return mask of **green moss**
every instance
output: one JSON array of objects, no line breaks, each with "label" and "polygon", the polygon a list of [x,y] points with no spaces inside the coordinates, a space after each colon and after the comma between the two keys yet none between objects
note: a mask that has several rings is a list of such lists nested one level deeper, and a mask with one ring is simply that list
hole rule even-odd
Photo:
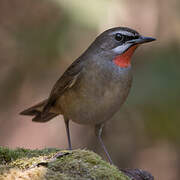
[{"label": "green moss", "polygon": [[1,164],[6,164],[21,158],[29,158],[42,156],[49,155],[51,153],[55,153],[60,150],[53,148],[52,148],[40,150],[32,150],[20,148],[18,148],[14,150],[10,150],[9,148],[5,147],[0,147],[0,164],[3,165]]},{"label": "green moss", "polygon": [[[34,179],[31,177],[35,177],[41,179],[59,179],[66,180],[73,179],[71,180],[92,179],[106,179],[112,179],[126,180],[130,179],[122,173],[114,166],[102,160],[100,156],[90,151],[84,150],[62,151],[55,149],[33,150],[22,149],[10,150],[8,148],[4,148],[0,147],[0,179],[8,179],[6,174],[13,174],[15,177],[24,175],[22,173],[26,174],[26,177],[29,176],[29,179]],[[63,155],[57,158],[54,158],[57,152]]]}]

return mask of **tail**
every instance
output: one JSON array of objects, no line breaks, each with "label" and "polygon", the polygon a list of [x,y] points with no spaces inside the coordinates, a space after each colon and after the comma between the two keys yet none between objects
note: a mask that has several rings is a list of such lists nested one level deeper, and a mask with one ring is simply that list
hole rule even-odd
[{"label": "tail", "polygon": [[46,122],[57,116],[59,114],[51,113],[53,112],[46,113],[46,115],[45,116],[41,116],[41,111],[42,113],[43,108],[45,105],[47,101],[47,99],[43,101],[25,110],[20,113],[20,115],[34,116],[36,117],[33,117],[32,121],[37,122]]}]

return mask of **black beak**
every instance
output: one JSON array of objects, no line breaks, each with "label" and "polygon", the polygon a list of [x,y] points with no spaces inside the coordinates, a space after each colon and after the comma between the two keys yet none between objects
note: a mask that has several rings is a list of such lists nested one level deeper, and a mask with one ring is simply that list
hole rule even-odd
[{"label": "black beak", "polygon": [[141,44],[149,42],[156,40],[155,38],[149,37],[139,36],[139,38],[128,41],[128,43],[139,44]]}]

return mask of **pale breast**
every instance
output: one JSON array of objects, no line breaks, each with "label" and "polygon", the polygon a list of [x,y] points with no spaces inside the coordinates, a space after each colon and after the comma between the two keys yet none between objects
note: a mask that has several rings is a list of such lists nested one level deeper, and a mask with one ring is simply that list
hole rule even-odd
[{"label": "pale breast", "polygon": [[58,104],[61,108],[65,116],[75,122],[82,124],[98,124],[108,120],[118,111],[120,107],[124,102],[128,95],[131,85],[132,78],[131,73],[131,68],[122,69],[116,66],[110,66],[106,65],[108,66],[93,69],[93,67],[90,69],[85,69],[82,75],[76,84],[70,89],[64,93],[58,101]]}]

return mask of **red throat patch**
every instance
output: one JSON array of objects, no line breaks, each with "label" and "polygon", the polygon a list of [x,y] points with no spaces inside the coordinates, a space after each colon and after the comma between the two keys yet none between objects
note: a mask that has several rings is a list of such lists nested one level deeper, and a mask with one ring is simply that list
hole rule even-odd
[{"label": "red throat patch", "polygon": [[122,68],[127,68],[131,63],[131,58],[138,45],[135,45],[130,48],[124,53],[115,57],[113,60],[114,63],[118,66]]}]

